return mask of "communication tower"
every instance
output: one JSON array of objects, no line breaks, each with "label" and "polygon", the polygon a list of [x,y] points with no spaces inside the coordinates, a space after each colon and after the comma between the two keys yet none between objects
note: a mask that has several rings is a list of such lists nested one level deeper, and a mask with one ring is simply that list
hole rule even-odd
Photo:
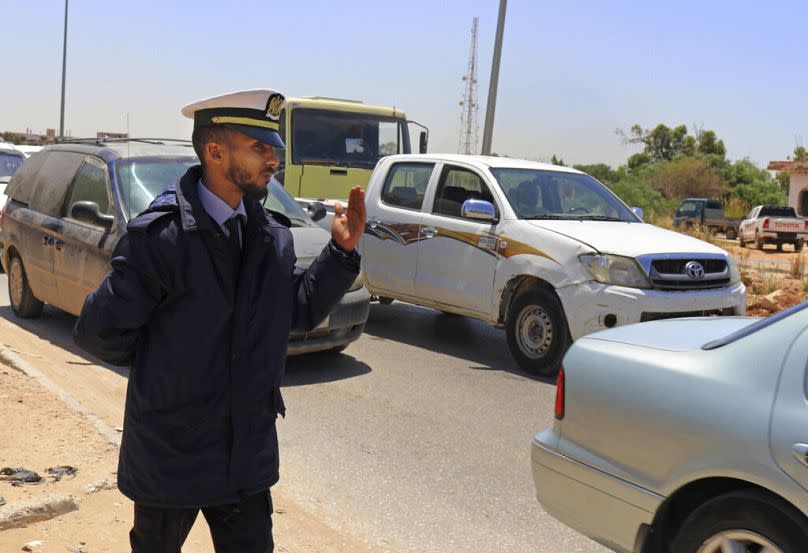
[{"label": "communication tower", "polygon": [[477,91],[477,40],[478,18],[474,16],[471,32],[471,46],[468,64],[468,72],[461,79],[466,82],[463,98],[459,103],[461,107],[461,120],[458,152],[466,154],[478,154],[478,131],[477,116],[478,112]]}]

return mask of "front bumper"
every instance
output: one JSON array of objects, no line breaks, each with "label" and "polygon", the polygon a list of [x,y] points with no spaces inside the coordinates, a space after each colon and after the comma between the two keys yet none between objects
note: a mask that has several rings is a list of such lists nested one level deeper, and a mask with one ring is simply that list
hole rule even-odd
[{"label": "front bumper", "polygon": [[347,292],[339,303],[330,313],[327,324],[317,328],[307,333],[291,333],[288,345],[287,355],[296,355],[328,350],[343,347],[356,340],[362,333],[369,314],[370,304],[370,296],[365,287],[351,292]]},{"label": "front bumper", "polygon": [[719,314],[730,315],[744,315],[746,308],[746,289],[742,282],[727,288],[705,290],[671,291],[646,290],[601,284],[594,281],[587,281],[580,284],[556,289],[564,308],[571,336],[574,340],[591,333],[608,328],[607,323],[613,320],[617,326],[642,322],[648,320],[679,316],[693,316]]},{"label": "front bumper", "polygon": [[643,525],[651,525],[654,514],[664,498],[559,453],[551,444],[557,440],[552,428],[534,435],[531,454],[533,478],[538,501],[548,514],[599,543],[620,553],[632,553],[637,545],[638,534]]}]

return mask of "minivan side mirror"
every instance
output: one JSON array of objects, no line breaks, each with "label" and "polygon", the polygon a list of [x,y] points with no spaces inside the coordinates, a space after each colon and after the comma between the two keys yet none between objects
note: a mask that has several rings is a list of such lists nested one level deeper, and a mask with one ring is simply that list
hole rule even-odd
[{"label": "minivan side mirror", "polygon": [[641,219],[643,219],[644,214],[644,210],[640,207],[635,206],[631,208],[635,215],[636,215]]},{"label": "minivan side mirror", "polygon": [[427,153],[427,135],[426,131],[421,131],[419,135],[419,153],[423,154]]},{"label": "minivan side mirror", "polygon": [[326,216],[327,212],[325,205],[322,202],[317,201],[310,203],[307,207],[307,211],[312,220],[316,222],[322,219]]},{"label": "minivan side mirror", "polygon": [[114,216],[100,213],[99,207],[96,202],[88,201],[77,201],[71,206],[70,213],[71,218],[76,220],[94,225],[110,228],[114,222]]}]

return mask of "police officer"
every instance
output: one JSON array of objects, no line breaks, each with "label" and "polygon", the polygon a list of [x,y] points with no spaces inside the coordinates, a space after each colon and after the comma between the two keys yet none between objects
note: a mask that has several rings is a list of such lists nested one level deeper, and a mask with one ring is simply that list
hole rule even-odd
[{"label": "police officer", "polygon": [[351,191],[346,213],[337,205],[331,241],[306,272],[296,268],[292,237],[284,217],[267,212],[259,202],[285,148],[277,129],[285,97],[272,90],[249,90],[206,99],[185,107],[182,114],[194,118],[193,145],[201,162],[157,197],[147,210],[130,222],[112,257],[111,272],[96,291],[88,296],[73,333],[78,346],[110,363],[132,366],[127,390],[123,436],[118,467],[118,488],[134,502],[134,524],[129,537],[133,553],[179,553],[200,509],[209,524],[216,552],[261,553],[273,551],[270,487],[278,481],[278,444],[275,422],[285,411],[280,389],[290,330],[311,330],[323,320],[359,274],[359,255],[354,251],[365,225],[364,193],[357,187]]}]

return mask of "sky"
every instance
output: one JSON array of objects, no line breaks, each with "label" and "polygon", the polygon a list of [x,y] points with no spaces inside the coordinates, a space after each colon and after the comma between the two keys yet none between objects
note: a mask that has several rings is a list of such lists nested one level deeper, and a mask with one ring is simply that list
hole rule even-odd
[{"label": "sky", "polygon": [[[195,100],[241,89],[272,88],[291,96],[326,96],[360,100],[369,104],[394,106],[430,129],[430,152],[458,152],[461,105],[469,59],[472,19],[478,17],[478,113],[480,146],[486,109],[499,0],[320,1],[222,0],[69,0],[65,128],[72,136],[95,136],[96,131],[128,132],[134,137],[190,138],[192,123],[180,114],[180,107]],[[808,17],[808,1],[682,0],[675,2],[611,0],[510,0],[507,6],[492,151],[509,156],[546,161],[555,154],[568,164],[593,163],[623,164],[638,147],[624,144],[615,131],[637,124],[649,129],[660,123],[716,130],[732,159],[748,158],[760,166],[790,155],[797,144],[808,145],[807,74],[804,24]],[[64,15],[64,0],[0,0],[3,16],[3,78],[0,87],[0,131],[44,131],[59,126]]]}]

